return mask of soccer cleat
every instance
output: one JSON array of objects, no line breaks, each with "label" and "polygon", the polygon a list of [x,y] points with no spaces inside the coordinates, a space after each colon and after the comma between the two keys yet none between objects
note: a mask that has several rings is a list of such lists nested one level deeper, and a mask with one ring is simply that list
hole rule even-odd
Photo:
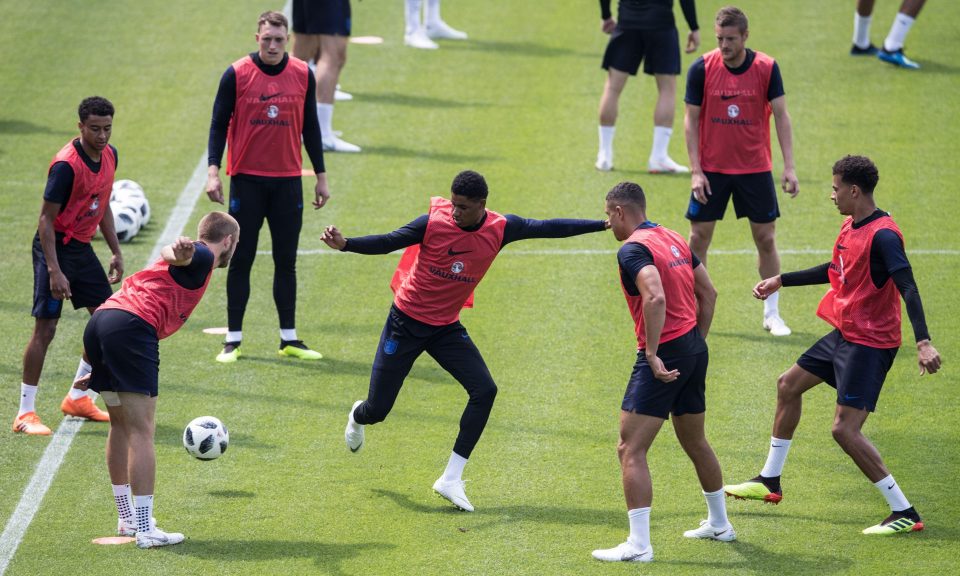
[{"label": "soccer cleat", "polygon": [[758,500],[774,504],[778,504],[782,499],[782,490],[771,491],[758,477],[743,483],[734,485],[727,485],[723,487],[725,493],[737,499]]},{"label": "soccer cleat", "polygon": [[726,542],[732,541],[736,539],[736,534],[731,524],[727,523],[726,527],[717,528],[709,524],[708,520],[701,520],[699,528],[692,530],[688,530],[683,533],[684,537],[688,538],[711,539]]},{"label": "soccer cleat", "polygon": [[168,533],[157,528],[152,521],[152,530],[148,532],[136,532],[136,541],[137,547],[142,549],[172,545],[178,544],[184,541],[184,534],[172,532]]},{"label": "soccer cleat", "polygon": [[224,347],[221,353],[216,356],[216,361],[223,363],[232,363],[237,361],[242,355],[239,347],[242,342],[224,342]]},{"label": "soccer cleat", "polygon": [[473,512],[474,508],[467,498],[464,489],[465,482],[460,480],[449,482],[444,482],[441,476],[433,485],[433,490],[453,504],[460,510],[468,512]]},{"label": "soccer cleat", "polygon": [[763,321],[763,328],[768,331],[774,336],[789,336],[792,332],[792,331],[778,314],[773,316],[765,317]]},{"label": "soccer cleat", "polygon": [[364,402],[363,400],[358,400],[353,405],[348,414],[348,422],[344,434],[346,444],[350,451],[354,453],[358,452],[363,446],[365,437],[364,426],[355,422],[353,414],[356,408]]},{"label": "soccer cleat", "polygon": [[903,512],[894,512],[879,524],[867,528],[862,531],[863,534],[868,535],[888,536],[900,533],[905,533],[921,531],[925,528],[919,516],[914,510],[911,515]]},{"label": "soccer cleat", "polygon": [[689,168],[685,166],[680,165],[667,156],[661,159],[649,159],[648,164],[648,172],[651,174],[682,174],[689,173]]},{"label": "soccer cleat", "polygon": [[85,395],[77,399],[71,399],[68,394],[63,400],[61,404],[61,410],[65,415],[77,417],[99,422],[109,422],[110,418],[108,412],[99,409],[91,398]]},{"label": "soccer cleat", "polygon": [[[120,536],[132,537],[136,535],[137,529],[136,518],[124,519],[118,519],[117,535]],[[151,517],[150,523],[151,531],[156,530],[156,518]]]},{"label": "soccer cleat", "polygon": [[36,413],[31,411],[20,415],[16,418],[13,424],[12,431],[16,433],[22,433],[30,435],[51,435],[51,430],[40,421],[39,417]]},{"label": "soccer cleat", "polygon": [[422,29],[404,36],[404,41],[405,45],[415,48],[421,49],[434,50],[439,48],[439,45],[430,39]]},{"label": "soccer cleat", "polygon": [[920,65],[916,62],[906,57],[903,52],[902,48],[892,52],[888,51],[884,48],[877,51],[877,57],[883,61],[900,67],[913,70],[920,69]]},{"label": "soccer cleat", "polygon": [[337,101],[349,101],[353,99],[353,95],[347,92],[341,90],[341,85],[337,84],[335,89],[334,100]]},{"label": "soccer cleat", "polygon": [[466,40],[468,37],[467,33],[454,29],[441,20],[433,24],[426,24],[426,36],[431,39],[441,39],[462,40]]},{"label": "soccer cleat", "polygon": [[334,135],[333,135],[330,140],[323,142],[323,151],[328,152],[353,153],[357,153],[361,151],[361,147],[345,141]]},{"label": "soccer cleat", "polygon": [[861,48],[854,44],[852,46],[850,50],[850,55],[855,56],[873,56],[877,54],[879,50],[876,46],[871,43],[865,48]]},{"label": "soccer cleat", "polygon": [[653,550],[651,546],[641,550],[628,541],[613,548],[607,549],[598,549],[593,551],[592,555],[595,559],[608,562],[649,562],[653,561]]},{"label": "soccer cleat", "polygon": [[277,353],[283,356],[288,356],[298,358],[304,360],[318,360],[323,358],[322,354],[316,351],[310,349],[304,344],[302,340],[295,340],[293,341],[281,341],[280,347]]},{"label": "soccer cleat", "polygon": [[602,153],[598,153],[597,158],[595,166],[597,170],[605,172],[613,170],[613,161],[612,157],[605,157]]}]

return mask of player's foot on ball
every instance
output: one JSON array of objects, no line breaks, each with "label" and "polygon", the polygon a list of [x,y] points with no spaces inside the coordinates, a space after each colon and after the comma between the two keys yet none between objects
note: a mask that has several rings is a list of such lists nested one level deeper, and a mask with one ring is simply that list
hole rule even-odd
[{"label": "player's foot on ball", "polygon": [[[136,535],[137,529],[136,518],[124,519],[118,519],[117,535],[120,536],[132,537]],[[156,529],[156,518],[151,517],[150,523],[151,531]]]},{"label": "player's foot on ball", "polygon": [[433,485],[433,490],[456,506],[458,509],[469,512],[473,512],[474,508],[467,498],[464,488],[465,481],[459,480],[448,482],[444,482],[441,476]]},{"label": "player's foot on ball", "polygon": [[216,361],[223,363],[232,363],[237,361],[241,356],[240,346],[241,342],[224,342],[224,347],[221,353],[216,356]]},{"label": "player's foot on ball", "polygon": [[170,533],[165,532],[153,525],[153,529],[148,532],[136,532],[136,541],[137,547],[142,549],[179,544],[184,541],[185,536],[181,533],[170,532]]},{"label": "player's foot on ball", "polygon": [[856,44],[852,45],[850,51],[850,55],[855,56],[875,56],[878,52],[878,48],[871,43],[865,48],[859,48]]},{"label": "player's foot on ball", "polygon": [[318,360],[323,358],[322,354],[307,347],[302,340],[296,340],[292,341],[281,341],[280,347],[278,353],[280,355],[298,358],[304,360]]},{"label": "player's foot on ball", "polygon": [[888,536],[903,533],[922,531],[924,527],[923,523],[918,513],[917,513],[913,507],[902,511],[894,512],[879,524],[870,527],[863,530],[862,533],[866,535],[871,535]]},{"label": "player's foot on ball", "polygon": [[650,158],[648,162],[648,172],[651,174],[684,174],[689,173],[689,168],[679,164],[667,156],[661,159]]},{"label": "player's foot on ball", "polygon": [[613,548],[607,549],[597,549],[592,552],[592,556],[598,560],[610,562],[653,562],[653,549],[649,546],[642,550],[635,546],[631,542],[627,541]]},{"label": "player's foot on ball", "polygon": [[684,537],[688,538],[711,539],[726,542],[732,541],[736,539],[736,534],[731,524],[727,523],[726,526],[719,527],[715,527],[709,524],[708,520],[701,520],[699,528],[692,530],[688,530],[683,533]]},{"label": "player's foot on ball", "polygon": [[18,416],[15,420],[12,427],[12,431],[16,433],[22,433],[30,435],[51,435],[51,429],[43,424],[38,415],[34,412],[28,412]]},{"label": "player's foot on ball", "polygon": [[763,328],[768,331],[774,336],[788,336],[793,332],[785,323],[779,315],[772,315],[774,316],[765,317],[763,321]]},{"label": "player's foot on ball", "polygon": [[723,489],[726,494],[737,499],[758,500],[774,504],[778,504],[782,499],[782,490],[779,485],[779,479],[765,478],[760,475],[748,481],[740,484],[723,486]]},{"label": "player's foot on ball", "polygon": [[78,417],[99,422],[109,422],[110,418],[108,412],[99,409],[91,398],[85,395],[76,399],[71,399],[68,394],[63,400],[61,404],[61,410],[65,415]]},{"label": "player's foot on ball", "polygon": [[883,48],[881,48],[877,53],[878,58],[883,61],[910,70],[920,69],[920,65],[916,62],[906,57],[903,52],[902,48],[896,51],[890,52]]},{"label": "player's foot on ball", "polygon": [[413,33],[404,35],[404,41],[405,45],[415,48],[421,49],[434,50],[438,49],[439,45],[428,37],[422,29]]},{"label": "player's foot on ball", "polygon": [[354,419],[354,410],[365,401],[359,399],[352,406],[348,414],[348,420],[344,434],[346,444],[350,451],[356,453],[363,447],[365,437],[364,425],[357,424]]}]

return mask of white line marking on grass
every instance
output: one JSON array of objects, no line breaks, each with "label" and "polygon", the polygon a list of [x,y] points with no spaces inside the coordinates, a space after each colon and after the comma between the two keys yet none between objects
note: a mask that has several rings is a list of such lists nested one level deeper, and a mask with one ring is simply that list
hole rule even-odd
[{"label": "white line marking on grass", "polygon": [[[608,256],[616,253],[617,248],[605,249],[555,249],[533,250],[505,250],[502,255],[531,256],[548,256],[557,255],[566,256],[589,255],[599,255]],[[908,255],[925,255],[960,256],[960,250],[940,249],[919,249],[917,250],[907,250]],[[782,255],[830,255],[832,251],[821,249],[785,249],[778,252]],[[319,249],[312,249],[298,250],[298,255],[305,256],[338,256],[346,253],[331,249],[323,248]],[[756,255],[756,249],[752,249],[710,250],[709,255]],[[273,255],[271,250],[259,250],[257,255]]]},{"label": "white line marking on grass", "polygon": [[[0,576],[4,574],[66,455],[75,436],[85,420],[71,417],[65,417],[51,439],[41,459],[18,504],[0,536]],[[157,240],[146,265],[154,261],[159,255],[161,248],[178,237],[189,219],[202,190],[206,176],[207,162],[206,152],[204,152],[190,179],[182,191],[162,233]]]}]

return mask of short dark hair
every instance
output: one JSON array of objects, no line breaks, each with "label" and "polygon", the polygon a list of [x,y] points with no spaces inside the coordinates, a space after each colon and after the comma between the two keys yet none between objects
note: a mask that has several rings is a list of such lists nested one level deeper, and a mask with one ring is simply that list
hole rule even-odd
[{"label": "short dark hair", "polygon": [[259,32],[264,24],[269,24],[273,26],[282,27],[289,30],[288,20],[283,13],[275,11],[268,11],[263,13],[259,16],[257,30]]},{"label": "short dark hair", "polygon": [[833,175],[839,175],[843,183],[857,186],[864,192],[868,194],[872,194],[879,180],[879,173],[877,167],[870,159],[864,156],[854,155],[847,155],[836,162],[833,166],[832,171]]},{"label": "short dark hair", "polygon": [[201,220],[198,226],[198,235],[200,240],[215,243],[219,242],[229,235],[234,235],[235,239],[239,231],[239,225],[235,219],[227,213],[219,211],[213,211],[204,216]]},{"label": "short dark hair", "polygon": [[78,114],[81,122],[85,122],[88,117],[92,115],[99,116],[114,116],[115,110],[113,104],[105,98],[98,96],[94,96],[83,99],[78,108]]},{"label": "short dark hair", "polygon": [[464,170],[457,174],[452,183],[450,191],[454,194],[474,199],[486,199],[488,195],[488,186],[483,176],[475,171],[469,170]]},{"label": "short dark hair", "polygon": [[606,194],[606,201],[621,205],[628,204],[632,204],[644,212],[646,211],[646,200],[644,192],[641,186],[633,182],[625,181],[617,184]]},{"label": "short dark hair", "polygon": [[748,19],[744,12],[735,6],[724,6],[717,13],[715,22],[718,27],[729,27],[734,26],[738,28],[741,34],[747,31],[748,27]]}]

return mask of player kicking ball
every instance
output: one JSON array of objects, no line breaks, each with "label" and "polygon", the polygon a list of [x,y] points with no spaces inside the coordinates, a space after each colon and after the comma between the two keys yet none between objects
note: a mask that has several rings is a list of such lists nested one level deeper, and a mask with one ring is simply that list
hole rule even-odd
[{"label": "player kicking ball", "polygon": [[904,299],[917,343],[920,374],[937,372],[942,364],[938,351],[931,345],[919,293],[904,249],[902,233],[889,215],[876,207],[873,192],[880,176],[872,160],[862,156],[846,156],[833,165],[833,200],[841,214],[846,216],[829,262],[807,270],[779,275],[760,281],[753,291],[755,297],[763,300],[783,286],[831,284],[816,313],[836,329],[816,342],[778,380],[778,398],[768,458],[759,476],[745,483],[723,487],[727,495],[777,504],[783,499],[780,477],[801,414],[802,394],[824,381],[837,390],[837,404],[832,432],[835,440],[884,496],[892,513],[880,523],[862,530],[864,534],[885,536],[920,531],[924,527],[920,517],[886,467],[877,449],[862,433],[863,424],[875,407],[883,384],[901,343],[901,319],[900,296]]}]

